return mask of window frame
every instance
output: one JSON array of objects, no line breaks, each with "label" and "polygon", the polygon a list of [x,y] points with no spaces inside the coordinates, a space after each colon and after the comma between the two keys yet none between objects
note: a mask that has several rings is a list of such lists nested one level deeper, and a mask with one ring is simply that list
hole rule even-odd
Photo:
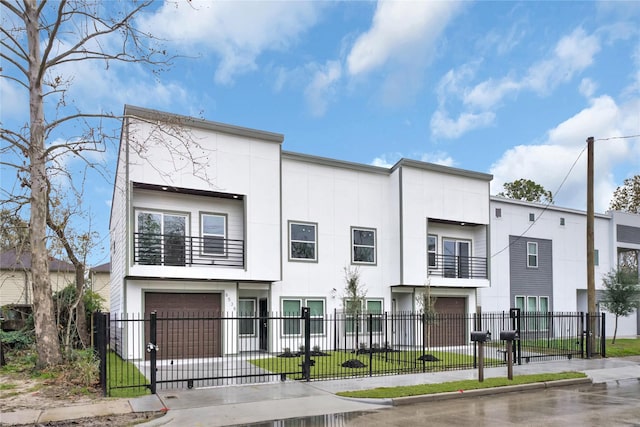
[{"label": "window frame", "polygon": [[[371,314],[373,315],[372,322],[372,327],[370,332],[368,328],[368,321],[365,321],[364,330],[367,333],[372,332],[370,333],[377,334],[382,334],[384,330],[383,325],[384,303],[384,299],[365,299],[365,311],[367,315]],[[380,303],[379,313],[373,313],[369,305],[371,303]]]},{"label": "window frame", "polygon": [[[238,327],[238,335],[243,338],[254,337],[256,336],[257,327],[256,329],[257,302],[256,298],[243,298],[238,298],[238,312],[237,312],[239,320]],[[249,316],[244,312],[240,311],[241,302],[252,302],[253,310]],[[242,333],[243,328],[242,324],[250,324],[252,332],[250,333]]]},{"label": "window frame", "polygon": [[[548,320],[549,306],[551,298],[547,295],[515,295],[514,300],[515,308],[520,308],[521,312],[529,313],[533,313],[534,317],[526,316],[522,319],[521,327],[523,331],[530,332],[544,332],[549,330]],[[535,310],[533,311],[529,310],[530,301],[535,301]],[[546,310],[542,311],[542,300],[546,301]],[[522,302],[521,307],[518,303],[519,299]]]},{"label": "window frame", "polygon": [[[200,251],[200,255],[204,257],[227,257],[228,255],[227,245],[228,237],[228,214],[211,212],[200,212],[200,236],[201,240]],[[224,230],[223,235],[218,235],[209,233],[205,233],[204,220],[205,216],[214,217],[218,217],[223,219],[223,226]],[[222,237],[222,251],[218,253],[204,251],[206,247],[205,240],[206,237]]]},{"label": "window frame", "polygon": [[[318,262],[318,223],[302,221],[297,221],[289,220],[288,223],[288,260],[295,262]],[[314,229],[314,241],[296,240],[292,240],[292,225],[312,226]],[[314,258],[294,257],[292,249],[293,247],[293,243],[313,244]]]},{"label": "window frame", "polygon": [[[303,304],[303,300],[300,298],[283,298],[281,301],[282,312],[281,315],[283,319],[282,322],[282,328],[281,335],[284,337],[301,336],[302,332],[302,328],[301,324],[302,320],[301,317]],[[292,316],[294,313],[290,311],[286,312],[284,307],[286,302],[294,302],[294,301],[298,302],[298,310],[297,317]],[[288,332],[288,330],[293,330],[293,332]]]},{"label": "window frame", "polygon": [[[281,304],[282,310],[281,314],[282,318],[282,327],[281,336],[286,337],[302,336],[303,330],[302,308],[306,306],[310,308],[310,321],[311,336],[323,336],[326,334],[325,329],[326,299],[321,297],[310,297],[306,298],[298,297],[281,298]],[[292,302],[295,301],[299,304],[297,317],[290,315],[291,312],[287,313],[284,308],[285,302]],[[311,309],[308,302],[318,302],[322,304],[321,314],[314,314]],[[314,326],[312,325],[321,325],[321,331],[317,332],[313,332]],[[298,332],[286,333],[287,327],[292,328]]]},{"label": "window frame", "polygon": [[[190,212],[185,212],[146,208],[142,207],[134,207],[134,238],[132,239],[134,259],[139,259],[133,263],[137,265],[176,266],[184,266],[186,263],[187,247],[187,237],[189,236],[190,216]],[[147,233],[143,233],[139,231],[141,214],[154,215],[159,215],[160,219],[159,223],[161,231],[157,234],[148,232],[148,236],[159,236],[157,245],[159,260],[157,263],[153,262],[147,263],[141,262],[140,251],[141,247],[139,239],[136,252],[136,242],[135,235],[141,236]],[[183,218],[184,224],[184,230],[181,236],[177,235],[174,237],[182,237],[182,261],[172,263],[168,263],[167,259],[167,255],[172,255],[167,247],[167,238],[172,236],[166,233],[165,226],[166,226],[165,219],[166,216]]]},{"label": "window frame", "polygon": [[[377,265],[377,229],[373,228],[352,226],[350,230],[351,240],[351,263],[361,265]],[[368,232],[373,232],[373,245],[356,244],[355,239],[355,231]],[[356,247],[371,248],[373,256],[373,261],[361,261],[355,259],[355,251]]]},{"label": "window frame", "polygon": [[[438,251],[438,235],[434,234],[427,234],[427,264],[428,268],[432,268],[437,269],[438,267],[438,261],[437,257]],[[430,245],[429,241],[432,237],[434,240],[434,248],[432,252],[429,247]],[[433,262],[431,262],[430,255],[433,255]]]},{"label": "window frame", "polygon": [[[539,266],[539,247],[538,242],[527,241],[526,244],[526,250],[527,268],[538,268]],[[530,252],[531,245],[534,245],[535,249],[535,253]],[[532,264],[532,260],[535,260],[535,265]]]}]

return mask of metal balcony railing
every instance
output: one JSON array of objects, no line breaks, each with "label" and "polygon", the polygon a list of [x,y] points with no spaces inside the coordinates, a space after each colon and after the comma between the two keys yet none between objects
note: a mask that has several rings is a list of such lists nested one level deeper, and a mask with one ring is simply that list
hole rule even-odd
[{"label": "metal balcony railing", "polygon": [[164,235],[160,234],[134,233],[134,263],[141,265],[181,266],[204,265],[230,267],[244,267],[244,241],[211,236],[202,237],[198,236]]},{"label": "metal balcony railing", "polygon": [[484,279],[488,278],[487,269],[487,258],[483,257],[472,257],[464,256],[442,255],[432,253],[428,255],[428,269],[427,267],[428,276],[436,276],[448,278],[479,279]]}]

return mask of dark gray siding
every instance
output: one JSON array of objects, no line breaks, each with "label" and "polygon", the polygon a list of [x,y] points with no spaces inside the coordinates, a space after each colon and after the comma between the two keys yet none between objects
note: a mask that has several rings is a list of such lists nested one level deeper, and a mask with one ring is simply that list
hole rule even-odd
[{"label": "dark gray siding", "polygon": [[640,244],[640,227],[635,227],[617,224],[617,241],[627,243]]},{"label": "dark gray siding", "polygon": [[[510,288],[511,306],[515,306],[515,296],[549,296],[549,310],[553,312],[553,299],[552,240],[525,237],[510,236]],[[536,242],[538,245],[538,268],[527,268],[527,242]]]}]

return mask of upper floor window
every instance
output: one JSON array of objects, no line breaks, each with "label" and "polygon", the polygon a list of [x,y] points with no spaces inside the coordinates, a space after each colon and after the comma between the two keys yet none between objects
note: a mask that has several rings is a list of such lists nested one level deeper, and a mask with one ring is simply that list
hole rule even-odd
[{"label": "upper floor window", "polygon": [[527,242],[527,267],[536,268],[538,267],[538,244],[535,242]]},{"label": "upper floor window", "polygon": [[134,240],[135,263],[146,265],[184,265],[186,244],[185,239],[186,234],[187,214],[180,214],[137,210],[136,215],[136,234]]},{"label": "upper floor window", "polygon": [[201,214],[201,226],[202,248],[202,255],[225,255],[226,230],[226,215],[216,214]]},{"label": "upper floor window", "polygon": [[428,235],[427,240],[428,267],[437,267],[437,235]]},{"label": "upper floor window", "polygon": [[352,263],[375,264],[376,262],[376,229],[352,228]]},{"label": "upper floor window", "polygon": [[317,261],[317,224],[309,223],[289,222],[289,235],[290,245],[289,257],[293,260],[298,260]]},{"label": "upper floor window", "polygon": [[533,213],[529,213],[529,221],[533,221],[531,222],[535,221],[535,214]]}]

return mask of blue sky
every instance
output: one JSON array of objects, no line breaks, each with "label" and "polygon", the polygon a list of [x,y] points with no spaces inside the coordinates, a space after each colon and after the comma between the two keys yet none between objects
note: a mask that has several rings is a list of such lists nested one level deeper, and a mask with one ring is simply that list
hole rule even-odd
[{"label": "blue sky", "polygon": [[[640,138],[622,138],[640,133],[640,2],[211,2],[160,2],[138,19],[137,26],[167,40],[168,49],[181,55],[169,70],[157,75],[138,65],[77,64],[63,71],[74,77],[70,98],[81,108],[121,113],[124,103],[284,134],[284,150],[388,167],[404,157],[493,174],[492,195],[500,191],[504,182],[529,177],[555,193],[556,205],[584,210],[586,206],[586,151],[580,156],[589,135],[602,140],[596,142],[596,212],[605,212],[615,188],[626,178],[640,173]],[[93,177],[85,204],[91,212],[93,226],[107,243],[92,256],[92,264],[108,261],[108,218],[113,176]],[[1,79],[3,123],[20,122],[28,112],[25,94]],[[114,146],[98,157],[112,172],[117,158]],[[2,171],[3,189],[12,187],[12,174]],[[68,168],[80,167],[77,160],[69,160]]]}]

